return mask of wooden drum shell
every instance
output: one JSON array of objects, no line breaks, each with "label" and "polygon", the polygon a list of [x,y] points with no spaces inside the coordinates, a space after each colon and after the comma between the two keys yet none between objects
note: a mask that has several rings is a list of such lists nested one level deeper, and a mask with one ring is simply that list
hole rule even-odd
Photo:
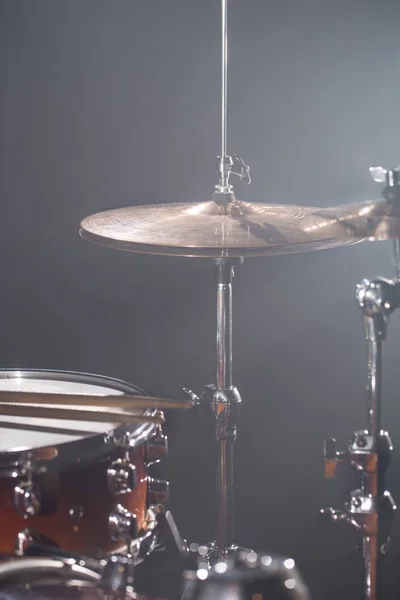
[{"label": "wooden drum shell", "polygon": [[2,531],[0,538],[0,553],[12,553],[16,548],[18,533],[26,529],[33,530],[46,537],[65,550],[85,554],[89,556],[99,557],[112,552],[123,544],[110,540],[108,528],[108,519],[115,506],[119,504],[136,515],[139,530],[144,527],[147,509],[147,478],[145,466],[145,444],[129,450],[130,462],[136,467],[137,481],[135,489],[131,492],[114,496],[108,488],[107,477],[107,470],[113,460],[126,454],[119,451],[97,463],[81,464],[77,463],[58,472],[52,471],[33,477],[33,482],[38,484],[41,494],[42,505],[39,515],[25,519],[19,515],[14,506],[14,489],[19,481],[19,477],[13,478],[0,476],[0,523]]}]

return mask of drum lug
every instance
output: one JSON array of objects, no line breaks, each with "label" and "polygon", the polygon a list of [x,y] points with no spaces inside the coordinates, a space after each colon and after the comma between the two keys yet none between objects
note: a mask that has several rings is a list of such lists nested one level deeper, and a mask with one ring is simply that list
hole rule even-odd
[{"label": "drum lug", "polygon": [[30,529],[24,529],[17,534],[17,538],[15,548],[15,554],[18,556],[24,556],[26,551],[32,544],[41,542],[41,536],[36,532]]},{"label": "drum lug", "polygon": [[76,523],[83,519],[84,515],[85,517],[85,512],[83,506],[77,505],[79,506],[72,506],[69,510],[68,512],[70,520]]},{"label": "drum lug", "polygon": [[168,455],[168,438],[162,431],[159,427],[154,433],[147,443],[146,448],[146,463],[147,467],[148,467],[163,460],[166,460]]},{"label": "drum lug", "polygon": [[18,533],[17,536],[14,551],[17,556],[23,556],[27,554],[31,547],[39,546],[40,547],[44,547],[48,549],[53,549],[59,548],[58,547],[55,541],[41,534],[37,531],[32,529],[26,528]]},{"label": "drum lug", "polygon": [[18,513],[25,519],[35,516],[40,512],[41,505],[39,488],[30,481],[26,482],[23,482],[15,486],[14,491],[14,506]]},{"label": "drum lug", "polygon": [[108,526],[109,535],[112,541],[117,542],[123,542],[127,543],[138,536],[138,527],[136,515],[132,513],[119,504],[114,507],[114,508],[109,517]]},{"label": "drum lug", "polygon": [[147,505],[164,505],[168,504],[169,500],[169,482],[165,480],[157,479],[151,477],[147,477]]},{"label": "drum lug", "polygon": [[126,458],[122,459],[119,459],[113,462],[107,470],[107,480],[109,489],[112,494],[116,496],[132,492],[135,488],[137,484],[137,478],[136,467]]}]

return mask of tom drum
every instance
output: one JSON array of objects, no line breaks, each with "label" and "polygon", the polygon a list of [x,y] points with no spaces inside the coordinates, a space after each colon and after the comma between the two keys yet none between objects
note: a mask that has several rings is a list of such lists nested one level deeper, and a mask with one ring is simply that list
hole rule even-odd
[{"label": "tom drum", "polygon": [[[103,557],[116,551],[151,528],[153,510],[151,505],[167,501],[168,483],[150,478],[146,469],[149,464],[166,456],[167,441],[160,428],[150,423],[125,426],[113,424],[4,416],[0,416],[0,524],[2,531],[0,539],[0,552],[23,554],[26,545],[35,542],[57,546],[65,550],[95,557]],[[31,370],[0,370],[0,390],[66,394],[73,393],[86,393],[96,395],[144,395],[143,391],[133,385],[107,377],[72,372]],[[139,414],[152,414],[152,411],[139,410]]]}]

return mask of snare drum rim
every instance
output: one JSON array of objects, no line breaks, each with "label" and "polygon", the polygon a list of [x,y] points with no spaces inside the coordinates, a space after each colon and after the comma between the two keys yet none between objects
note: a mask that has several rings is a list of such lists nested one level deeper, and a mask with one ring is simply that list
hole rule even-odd
[{"label": "snare drum rim", "polygon": [[[137,425],[119,425],[114,429],[100,433],[83,434],[81,439],[68,441],[59,444],[13,450],[6,452],[0,452],[0,475],[19,476],[18,467],[25,465],[28,458],[35,464],[34,471],[37,467],[41,472],[60,467],[60,462],[73,465],[78,464],[86,464],[108,456],[112,450],[120,448],[122,441],[128,441],[129,448],[135,448],[149,439],[158,426],[153,423],[145,423]],[[119,379],[101,375],[74,371],[14,368],[10,369],[0,368],[0,380],[9,379],[39,379],[50,381],[70,382],[97,385],[119,391],[126,394],[143,396],[147,394],[142,388]],[[35,451],[44,449],[52,449],[56,450],[54,459],[45,461],[35,460]],[[149,409],[142,412],[150,415],[155,414],[155,410]]]}]

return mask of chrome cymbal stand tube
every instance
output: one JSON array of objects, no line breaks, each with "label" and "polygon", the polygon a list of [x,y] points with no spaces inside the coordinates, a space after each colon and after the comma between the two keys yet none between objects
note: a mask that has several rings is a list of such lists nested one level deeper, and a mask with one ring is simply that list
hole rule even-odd
[{"label": "chrome cymbal stand tube", "polygon": [[213,415],[215,423],[215,433],[218,445],[217,478],[217,521],[215,541],[209,545],[201,547],[203,551],[203,557],[210,565],[236,551],[237,547],[233,545],[234,518],[233,513],[233,449],[237,434],[237,420],[241,403],[241,397],[232,380],[232,282],[234,274],[234,266],[241,263],[242,259],[220,258],[215,261],[217,273],[217,333],[216,337],[217,371],[217,385],[207,385],[203,394],[199,397],[189,390],[184,390],[196,404],[204,408]]},{"label": "chrome cymbal stand tube", "polygon": [[[365,335],[368,345],[367,380],[367,429],[354,432],[347,451],[337,452],[335,439],[326,440],[324,449],[325,463],[325,477],[334,478],[337,462],[347,462],[361,474],[361,488],[351,492],[350,502],[345,504],[344,512],[330,508],[321,511],[335,522],[342,521],[348,523],[362,535],[363,581],[363,593],[365,600],[382,600],[382,564],[389,547],[389,535],[396,507],[390,492],[385,489],[385,478],[393,447],[388,433],[382,429],[382,345],[386,338],[390,313],[400,306],[400,285],[397,266],[397,277],[395,281],[382,278],[371,280],[363,280],[357,287],[357,303],[363,314]],[[400,203],[400,189],[397,171],[388,171],[380,168],[371,170],[375,181],[385,181],[386,185],[383,194],[393,205],[394,210]],[[396,263],[398,260],[398,241],[395,245]]]},{"label": "chrome cymbal stand tube", "polygon": [[228,0],[221,0],[221,90],[222,94],[221,99],[221,156],[219,156],[216,169],[219,175],[219,181],[214,193],[213,198],[216,203],[221,206],[226,206],[235,200],[232,185],[230,185],[229,180],[231,174],[237,175],[242,182],[246,184],[251,184],[250,169],[239,156],[229,156],[227,153],[227,115],[228,93],[228,10],[227,4]]},{"label": "chrome cymbal stand tube", "polygon": [[216,436],[218,443],[217,498],[217,518],[216,547],[217,553],[224,556],[233,543],[233,447],[237,434],[237,421],[241,400],[238,390],[232,383],[232,281],[234,274],[234,264],[242,260],[218,259],[216,263],[217,273],[217,387],[214,392],[211,406],[216,425]]}]

